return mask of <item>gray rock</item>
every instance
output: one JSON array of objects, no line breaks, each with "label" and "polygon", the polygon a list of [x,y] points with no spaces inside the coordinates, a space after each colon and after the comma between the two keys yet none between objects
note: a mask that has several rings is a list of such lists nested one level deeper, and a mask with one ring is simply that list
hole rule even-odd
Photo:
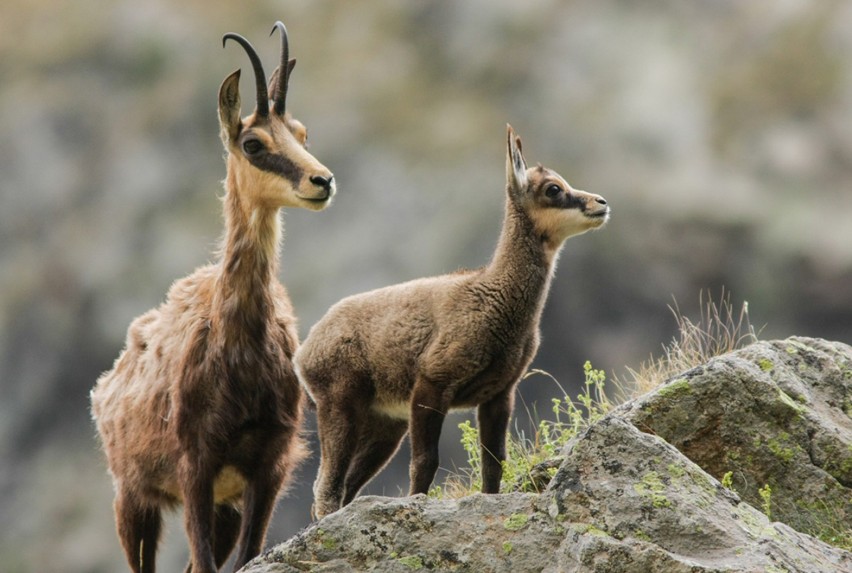
[{"label": "gray rock", "polygon": [[622,418],[611,416],[592,427],[568,445],[565,461],[541,500],[548,505],[548,515],[563,516],[566,522],[591,529],[582,535],[567,538],[559,550],[561,557],[554,570],[610,572],[635,571],[779,571],[824,572],[852,570],[852,554],[827,545],[784,524],[772,522],[659,437],[643,433]]},{"label": "gray rock", "polygon": [[[720,358],[678,377],[648,396],[624,406],[571,441],[565,449],[563,462],[544,494],[473,495],[459,500],[434,500],[421,496],[402,498],[361,497],[342,510],[324,518],[247,565],[245,573],[385,571],[558,572],[717,572],[728,571],[828,573],[852,571],[852,555],[768,518],[683,454],[716,462],[706,465],[721,475],[735,459],[747,457],[745,444],[766,444],[750,453],[752,462],[736,467],[745,475],[763,476],[771,482],[749,477],[750,482],[775,484],[772,499],[780,515],[786,515],[780,502],[794,482],[804,489],[837,494],[838,503],[849,502],[847,458],[836,451],[848,446],[849,367],[852,348],[816,340],[794,339],[760,344]],[[668,433],[681,450],[660,437]],[[819,477],[819,484],[818,488],[806,480]],[[779,455],[771,440],[784,447]]]},{"label": "gray rock", "polygon": [[842,343],[806,338],[790,338],[782,341],[759,342],[736,352],[721,356],[672,379],[654,391],[623,407],[622,414],[643,431],[656,434],[674,446],[709,473],[719,479],[727,472],[732,472],[733,488],[750,504],[760,507],[762,502],[758,490],[768,484],[771,489],[770,507],[772,517],[804,532],[815,533],[825,529],[827,523],[849,524],[852,519],[852,348]]}]

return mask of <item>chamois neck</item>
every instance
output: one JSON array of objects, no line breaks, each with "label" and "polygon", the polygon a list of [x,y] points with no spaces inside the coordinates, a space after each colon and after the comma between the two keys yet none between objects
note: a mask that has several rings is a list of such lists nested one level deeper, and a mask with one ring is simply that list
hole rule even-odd
[{"label": "chamois neck", "polygon": [[269,286],[277,277],[282,227],[278,208],[256,205],[246,199],[237,187],[236,179],[229,174],[224,201],[225,233],[214,299],[213,317],[215,322],[221,322],[222,331],[228,339],[246,334],[253,337],[262,336],[272,305]]},{"label": "chamois neck", "polygon": [[492,260],[485,270],[483,276],[483,281],[504,292],[506,299],[514,301],[513,310],[521,316],[525,315],[537,320],[543,306],[552,275],[553,257],[547,248],[544,240],[536,232],[533,222],[524,211],[507,199],[502,231]]},{"label": "chamois neck", "polygon": [[539,236],[532,220],[526,212],[514,204],[511,200],[507,200],[505,209],[502,229],[494,255],[488,269],[497,272],[527,269],[534,267],[544,269],[549,272],[553,261],[552,254],[548,248],[546,238]]}]

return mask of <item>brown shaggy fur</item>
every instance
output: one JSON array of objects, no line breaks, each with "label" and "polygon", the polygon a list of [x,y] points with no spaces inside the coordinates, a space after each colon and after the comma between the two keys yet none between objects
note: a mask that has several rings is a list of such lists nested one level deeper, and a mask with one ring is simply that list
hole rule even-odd
[{"label": "brown shaggy fur", "polygon": [[509,126],[507,146],[507,197],[503,230],[492,262],[484,268],[404,283],[347,298],[334,305],[313,328],[294,359],[302,383],[316,404],[322,462],[314,487],[314,514],[322,516],[348,504],[394,453],[407,430],[412,448],[410,494],[426,493],[438,466],[438,441],[444,417],[451,408],[477,407],[482,449],[483,492],[498,492],[505,452],[505,436],[516,385],[539,347],[539,321],[559,249],[566,238],[604,225],[610,213],[603,197],[572,189],[557,173],[539,166],[527,170],[519,140]]},{"label": "brown shaggy fur", "polygon": [[[284,206],[298,206],[318,210],[326,207],[334,191],[331,173],[305,150],[305,128],[288,114],[262,116],[256,112],[244,121],[240,119],[239,70],[227,78],[220,89],[219,110],[223,141],[228,152],[224,202],[225,233],[221,258],[173,284],[164,303],[134,320],[128,331],[126,346],[112,369],[101,376],[91,393],[92,409],[114,481],[117,530],[133,572],[153,572],[161,525],[161,509],[184,503],[192,573],[213,573],[226,561],[239,537],[240,543],[235,570],[261,551],[275,501],[306,452],[300,434],[303,396],[290,361],[298,345],[296,322],[288,295],[277,279],[281,227],[278,210]],[[270,157],[282,156],[300,168],[300,178],[255,168],[244,146],[249,139],[259,140]],[[268,92],[276,93],[278,77],[274,76]]]}]

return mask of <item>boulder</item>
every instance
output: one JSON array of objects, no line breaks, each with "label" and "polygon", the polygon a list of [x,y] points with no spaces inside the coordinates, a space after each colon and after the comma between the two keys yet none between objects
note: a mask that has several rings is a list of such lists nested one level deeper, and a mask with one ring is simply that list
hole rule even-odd
[{"label": "boulder", "polygon": [[[830,534],[831,523],[848,529],[852,519],[852,347],[838,342],[796,337],[780,341],[758,342],[738,351],[721,356],[672,378],[654,391],[622,407],[618,413],[644,431],[660,436],[717,479],[730,471],[732,488],[755,507],[768,506],[771,517],[804,532]],[[760,489],[770,492],[768,500],[761,497]]]},{"label": "boulder", "polygon": [[[852,554],[794,529],[825,523],[820,507],[830,508],[839,525],[848,530],[849,502],[850,417],[852,348],[842,344],[794,337],[787,340],[755,344],[677,376],[649,394],[624,405],[570,441],[556,475],[542,494],[472,495],[458,500],[437,500],[421,496],[394,498],[366,496],[316,523],[246,565],[244,573],[337,572],[374,571],[389,572],[429,571],[512,572],[767,572],[838,573],[852,571]],[[774,522],[757,508],[767,502],[757,491],[768,483],[772,489],[769,505]],[[733,489],[725,488],[717,478],[731,471]]]}]

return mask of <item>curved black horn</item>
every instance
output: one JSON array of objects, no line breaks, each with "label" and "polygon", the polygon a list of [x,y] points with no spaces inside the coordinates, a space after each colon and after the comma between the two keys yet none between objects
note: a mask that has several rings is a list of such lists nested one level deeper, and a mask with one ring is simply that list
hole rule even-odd
[{"label": "curved black horn", "polygon": [[274,100],[274,112],[279,115],[283,115],[286,109],[286,99],[289,80],[290,67],[289,58],[289,48],[287,31],[285,26],[281,21],[277,21],[274,26],[270,34],[271,36],[278,29],[281,33],[281,53],[279,67],[278,83],[273,94]]},{"label": "curved black horn", "polygon": [[260,59],[250,42],[240,35],[235,33],[228,33],[223,36],[223,48],[229,38],[239,43],[243,47],[250,59],[254,72],[256,82],[257,102],[257,113],[262,117],[267,117],[269,113],[268,95],[265,74]]}]

